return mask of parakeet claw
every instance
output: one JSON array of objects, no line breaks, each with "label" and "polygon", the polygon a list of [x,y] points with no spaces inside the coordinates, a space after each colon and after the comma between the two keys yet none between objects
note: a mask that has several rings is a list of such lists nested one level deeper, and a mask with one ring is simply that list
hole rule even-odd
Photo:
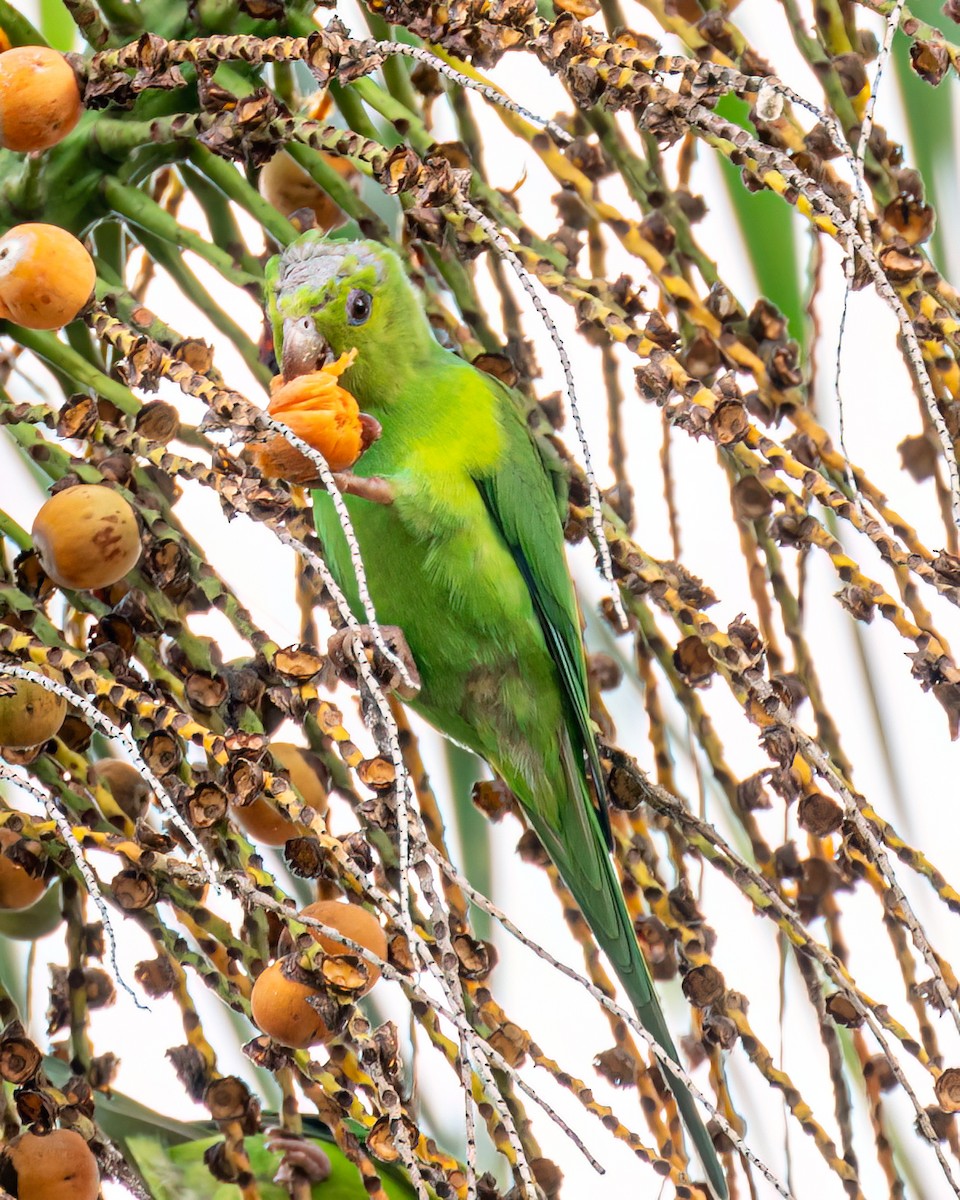
[{"label": "parakeet claw", "polygon": [[281,1186],[295,1181],[297,1175],[304,1177],[312,1184],[325,1182],[331,1174],[331,1165],[328,1156],[316,1142],[280,1129],[271,1129],[266,1132],[266,1146],[272,1152],[281,1154],[282,1159],[274,1178],[274,1182]]},{"label": "parakeet claw", "polygon": [[[372,652],[372,666],[375,677],[386,689],[396,691],[404,701],[413,699],[421,689],[420,676],[402,630],[396,626],[381,626],[380,630],[388,647],[401,662],[414,686],[410,687],[403,679],[395,664],[389,661],[375,645],[373,631],[370,626],[362,625],[358,630],[364,648]],[[348,628],[333,633],[327,644],[328,660],[338,676],[353,686],[357,686],[357,669],[354,648],[354,631]]]}]

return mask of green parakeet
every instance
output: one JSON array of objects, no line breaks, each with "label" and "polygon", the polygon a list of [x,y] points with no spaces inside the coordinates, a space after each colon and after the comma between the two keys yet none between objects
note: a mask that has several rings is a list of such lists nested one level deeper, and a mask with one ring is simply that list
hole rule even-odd
[{"label": "green parakeet", "polygon": [[[439,344],[398,256],[372,241],[329,241],[313,230],[294,241],[268,268],[268,296],[278,357],[288,381],[355,347],[358,353],[341,382],[382,426],[381,435],[340,482],[361,549],[378,621],[402,629],[423,684],[411,706],[442,732],[479,754],[511,788],[618,975],[644,1026],[675,1061],[678,1057],[629,917],[588,783],[588,772],[602,806],[603,780],[589,709],[587,675],[577,605],[564,554],[565,487],[527,428],[522,398]],[[328,493],[315,492],[315,516],[327,563],[359,619],[363,617],[348,548]],[[687,1086],[666,1074],[716,1196],[727,1197],[723,1169]]]}]

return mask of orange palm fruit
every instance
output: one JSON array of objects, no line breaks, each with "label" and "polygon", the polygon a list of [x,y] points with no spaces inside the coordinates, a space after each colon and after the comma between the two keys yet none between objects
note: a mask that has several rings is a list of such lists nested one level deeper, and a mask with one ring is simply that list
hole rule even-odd
[{"label": "orange palm fruit", "polygon": [[[338,900],[319,900],[302,909],[302,915],[316,920],[338,931],[380,958],[385,959],[387,955],[387,937],[378,920],[372,913],[358,905]],[[326,954],[339,955],[354,953],[350,947],[316,930],[310,929],[311,936],[318,942]],[[380,970],[373,964],[363,959],[363,963],[368,973],[368,979],[361,994],[368,993],[380,977]]]},{"label": "orange palm fruit", "polygon": [[[286,817],[263,797],[257,797],[252,803],[245,805],[231,805],[231,813],[236,821],[252,840],[263,845],[278,847],[290,840],[303,835],[304,828]],[[292,782],[306,802],[322,815],[326,813],[328,805],[327,794],[319,775],[311,762],[311,753],[303,748],[290,744],[277,742],[270,745],[271,753],[289,774]]]},{"label": "orange palm fruit", "polygon": [[288,743],[278,742],[271,742],[270,751],[273,756],[289,774],[291,781],[306,803],[322,815],[326,814],[328,807],[328,796],[319,771],[323,770],[322,763],[308,749]]},{"label": "orange palm fruit", "polygon": [[[289,427],[294,434],[322,453],[332,471],[344,470],[356,462],[369,439],[363,417],[353,396],[338,384],[339,377],[354,361],[356,350],[350,350],[335,362],[285,383],[281,380],[273,392],[268,408],[269,414]],[[317,469],[309,460],[277,434],[265,442],[250,447],[250,456],[263,475],[274,478],[282,478],[294,483],[307,483],[317,478]]]},{"label": "orange palm fruit", "polygon": [[96,283],[96,270],[91,256],[79,240],[66,230],[54,225],[39,223],[26,223],[12,227],[0,239],[0,316],[33,330],[53,330],[73,321],[90,299]]},{"label": "orange palm fruit", "polygon": [[19,152],[32,152],[46,149],[58,143],[74,128],[82,112],[82,101],[76,75],[62,54],[48,47],[22,46],[0,52],[0,143],[4,148]]},{"label": "orange palm fruit", "polygon": [[318,992],[284,973],[284,964],[287,960],[281,959],[267,967],[255,980],[251,994],[251,1009],[254,1022],[266,1034],[283,1045],[298,1049],[305,1049],[322,1041],[329,1035],[329,1030],[319,1013],[306,1001]]},{"label": "orange palm fruit", "polygon": [[136,565],[141,553],[141,541],[135,513],[123,496],[107,486],[81,484],[60,491],[44,503],[33,522],[32,537],[43,569],[58,586],[73,589],[99,589],[118,582]]},{"label": "orange palm fruit", "polygon": [[[45,892],[47,883],[45,879],[31,875],[28,871],[4,855],[0,853],[0,910],[9,911],[19,911],[31,907]],[[0,848],[5,848],[21,840],[19,835],[5,827],[0,827]]]},{"label": "orange palm fruit", "polygon": [[100,1175],[96,1160],[87,1143],[78,1132],[68,1129],[56,1129],[44,1134],[25,1132],[12,1139],[4,1151],[7,1166],[15,1176],[15,1193],[19,1200],[97,1200],[100,1190]]},{"label": "orange palm fruit", "polygon": [[[1,676],[0,681],[0,747],[21,748],[35,746],[55,736],[62,726],[67,710],[66,700],[35,682],[10,676]],[[63,682],[62,677],[50,670],[43,670],[44,674]]]},{"label": "orange palm fruit", "polygon": [[287,818],[264,797],[259,796],[247,805],[231,805],[230,810],[233,817],[251,840],[265,846],[278,847],[283,846],[286,842],[303,834],[303,829]]}]

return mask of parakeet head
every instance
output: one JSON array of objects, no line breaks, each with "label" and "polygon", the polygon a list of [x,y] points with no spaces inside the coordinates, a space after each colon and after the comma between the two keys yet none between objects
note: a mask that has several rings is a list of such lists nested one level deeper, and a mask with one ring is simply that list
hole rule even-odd
[{"label": "parakeet head", "polygon": [[344,383],[366,409],[389,404],[397,376],[413,368],[437,346],[420,300],[406,276],[401,260],[392,252],[374,241],[345,242],[325,239],[319,231],[309,231],[288,246],[267,268],[269,303],[277,357],[285,380],[297,377],[356,347],[357,359],[344,377]]}]

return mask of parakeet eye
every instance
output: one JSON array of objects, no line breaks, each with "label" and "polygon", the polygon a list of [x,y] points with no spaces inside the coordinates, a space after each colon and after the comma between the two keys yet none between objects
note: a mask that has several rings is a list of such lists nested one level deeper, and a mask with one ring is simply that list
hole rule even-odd
[{"label": "parakeet eye", "polygon": [[346,310],[348,323],[355,326],[364,324],[369,317],[372,309],[372,297],[368,292],[358,289],[354,289],[349,293],[346,303]]}]

